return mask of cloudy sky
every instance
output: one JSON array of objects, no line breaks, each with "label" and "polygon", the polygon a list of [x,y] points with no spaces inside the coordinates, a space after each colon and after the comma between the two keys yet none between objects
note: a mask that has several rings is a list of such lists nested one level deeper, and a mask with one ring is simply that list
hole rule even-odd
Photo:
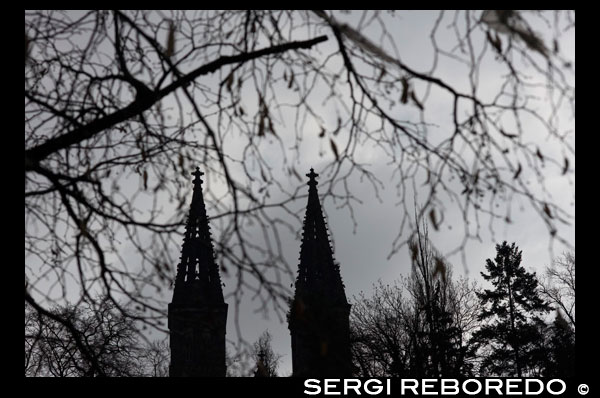
[{"label": "cloudy sky", "polygon": [[[354,205],[353,210],[357,225],[356,231],[347,208],[341,208],[329,197],[323,204],[335,250],[335,258],[341,265],[341,273],[346,286],[346,293],[350,301],[362,291],[369,293],[373,284],[380,279],[387,283],[410,273],[410,262],[406,247],[390,257],[394,240],[398,235],[404,209],[398,206],[398,196],[388,159],[380,156],[376,149],[365,146],[359,155],[371,164],[375,173],[385,186],[378,200],[370,184],[355,179],[353,189],[363,203]],[[511,224],[498,223],[488,226],[489,220],[484,217],[480,220],[480,241],[471,240],[466,244],[463,258],[460,252],[446,258],[454,265],[454,275],[465,275],[482,283],[479,272],[484,270],[485,259],[495,257],[495,244],[505,240],[516,243],[523,251],[523,266],[539,272],[552,263],[551,258],[566,249],[549,238],[548,229],[540,217],[525,203],[517,203],[514,207]],[[395,40],[402,61],[417,70],[429,70],[433,60],[429,35],[438,12],[402,12],[395,21],[385,25]],[[280,371],[284,376],[291,373],[291,344],[286,322],[273,314],[254,313],[257,304],[248,299],[243,305],[240,314],[244,340],[253,341],[266,329],[274,336],[273,349],[283,355]],[[429,228],[430,237],[435,247],[443,253],[449,253],[462,243],[464,223],[457,209],[449,204],[446,208],[445,219],[439,231]],[[448,97],[433,91],[426,105],[426,120],[433,124],[427,131],[433,136],[446,134],[451,125]],[[560,176],[555,170],[548,170],[547,189],[554,199],[574,214],[574,183]],[[297,170],[307,172],[311,166],[319,173],[330,155],[325,145],[308,140],[305,144],[321,150],[306,151],[304,158],[299,160]],[[504,70],[490,61],[489,67],[481,69],[480,92],[482,96],[496,92],[503,79]],[[459,89],[465,74],[455,63],[440,61],[435,75],[448,80]],[[299,236],[289,235],[284,241],[286,257],[291,264],[297,263],[300,246]],[[570,32],[559,45],[567,58],[574,60],[574,32]],[[453,36],[445,29],[441,29],[436,38],[440,46],[452,47]],[[570,226],[561,226],[559,233],[574,247],[574,223]],[[231,303],[227,339],[236,339]],[[574,121],[564,112],[562,129],[574,129]],[[359,14],[339,15],[355,25]],[[532,131],[532,140],[543,142],[545,136]],[[306,204],[305,198],[295,205],[302,209]],[[291,185],[304,185],[292,179]],[[417,192],[422,198],[426,192]],[[369,30],[360,32],[368,36]],[[539,107],[545,107],[542,99]],[[336,120],[332,111],[331,120]]]},{"label": "cloudy sky", "polygon": [[[373,145],[363,145],[356,153],[357,160],[368,164],[383,185],[377,194],[369,183],[354,177],[350,180],[352,191],[360,201],[353,204],[352,210],[356,225],[349,210],[328,196],[322,204],[334,246],[335,259],[339,262],[349,302],[362,291],[368,294],[378,279],[388,283],[410,273],[410,262],[406,247],[393,251],[406,208],[398,205],[400,192],[408,200],[407,209],[412,212],[414,200],[419,207],[427,194],[425,186],[402,193],[396,187],[397,176],[389,158]],[[496,222],[489,225],[489,219],[469,220],[469,231],[479,225],[480,240],[468,240],[463,251],[451,253],[463,242],[465,224],[455,203],[443,203],[444,219],[438,231],[429,227],[429,236],[434,245],[453,266],[454,275],[464,275],[483,283],[479,273],[484,269],[485,259],[495,257],[495,244],[505,240],[516,243],[523,251],[523,266],[541,272],[565,247],[555,240],[551,240],[546,225],[528,203],[515,200],[512,206],[511,223]],[[469,92],[469,79],[465,67],[449,58],[435,59],[430,34],[437,20],[439,26],[435,39],[436,46],[456,52],[457,43],[452,24],[455,13],[448,12],[438,21],[438,11],[402,11],[393,18],[384,17],[383,26],[395,44],[395,49],[388,39],[383,48],[390,53],[399,56],[403,63],[418,71],[428,72],[436,62],[435,76],[448,82],[459,91]],[[273,349],[283,356],[280,368],[280,375],[291,374],[291,344],[285,316],[272,312],[257,312],[260,303],[247,293],[236,318],[234,304],[229,302],[227,338],[233,345],[241,338],[248,342],[255,341],[264,330],[269,330],[273,338]],[[307,122],[298,158],[294,160],[294,166],[303,178],[312,166],[323,181],[330,175],[322,171],[333,158],[328,142],[317,138],[321,126],[314,122]],[[432,89],[425,103],[424,118],[427,122],[426,134],[431,142],[447,137],[452,128],[451,97],[440,90]],[[574,174],[563,178],[558,167],[544,167],[546,194],[574,217]],[[482,63],[477,94],[485,99],[493,97],[504,82],[506,71],[491,54]],[[278,154],[279,143],[264,142],[261,147],[274,168],[273,174],[290,192],[299,187],[307,193],[306,178],[301,182],[276,169],[281,160]],[[560,156],[562,148],[549,139],[534,121],[526,118],[522,121],[529,140],[544,148],[544,153]],[[278,135],[282,140],[284,149],[294,144],[294,109],[281,110],[276,117]],[[297,223],[297,231],[281,235],[285,258],[292,267],[296,267],[300,249],[301,224]],[[311,100],[314,107],[319,108],[327,130],[335,129],[338,114],[335,108],[327,105],[324,100],[329,92],[316,90]],[[574,64],[574,28],[565,32],[559,44],[561,55]],[[568,143],[574,147],[574,122],[566,106],[558,109],[560,131],[572,131]],[[533,88],[530,92],[539,113],[548,113],[550,108],[544,88]],[[313,51],[324,56],[337,51],[336,44],[331,33],[328,40]],[[360,29],[360,33],[379,43],[381,25],[373,24]],[[358,26],[362,13],[335,13],[336,17],[354,27]],[[574,221],[569,226],[561,225],[558,234],[574,247]],[[241,157],[245,143],[227,142],[228,156]],[[204,186],[214,194],[225,190],[224,182],[216,180]],[[133,264],[140,263],[134,251],[128,249],[125,242],[123,256]],[[248,95],[241,104],[248,110],[255,108],[256,95]],[[291,207],[303,216],[306,197],[294,202]],[[235,280],[223,275],[226,295],[235,287]],[[420,114],[416,109],[406,109],[406,120],[418,120]],[[293,101],[294,93],[281,90],[280,102]],[[163,210],[166,215],[175,214],[174,205],[164,203]],[[547,31],[544,21],[536,20],[532,28]],[[537,176],[525,169],[522,177],[535,180]],[[206,85],[218,82],[219,76],[206,77]],[[343,64],[340,56],[332,61],[332,69]],[[175,103],[168,97],[163,100],[165,109]],[[170,301],[171,291],[161,296],[165,304]],[[403,229],[401,239],[408,239],[408,230]],[[377,128],[377,120],[368,120],[373,129]],[[415,88],[421,95],[425,88],[416,84]],[[480,46],[485,38],[480,38],[472,44]],[[456,23],[463,30],[465,23],[462,19]],[[242,332],[242,337],[237,334],[236,320]],[[291,278],[282,284],[287,287],[293,282]],[[277,193],[273,193],[272,201],[277,203]],[[179,253],[171,253],[171,258],[179,258]],[[337,139],[343,140],[345,132],[341,132]],[[147,204],[154,199],[146,194]],[[234,178],[242,179],[244,174],[236,174]],[[569,78],[574,86],[574,72]],[[211,217],[211,206],[209,202],[207,208]]]}]

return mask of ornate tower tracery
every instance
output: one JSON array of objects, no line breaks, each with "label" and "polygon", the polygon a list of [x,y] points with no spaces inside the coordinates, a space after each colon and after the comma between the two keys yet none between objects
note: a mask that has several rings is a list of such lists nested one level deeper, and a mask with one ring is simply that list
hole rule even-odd
[{"label": "ornate tower tracery", "polygon": [[295,295],[290,308],[288,323],[292,339],[292,351],[293,375],[303,377],[350,377],[352,372],[349,339],[349,319],[350,305],[347,301],[341,276],[339,265],[335,263],[324,218],[318,196],[316,179],[317,175],[311,167],[309,178],[309,194],[305,216],[298,274],[295,285]]},{"label": "ornate tower tracery", "polygon": [[173,298],[168,307],[168,325],[170,332],[171,364],[169,370],[171,377],[189,377],[226,376],[225,354],[225,341],[227,312],[228,306],[224,301],[222,286],[218,267],[215,261],[211,236],[201,185],[203,174],[197,167],[193,179],[194,189],[181,254],[180,262],[177,268]]}]

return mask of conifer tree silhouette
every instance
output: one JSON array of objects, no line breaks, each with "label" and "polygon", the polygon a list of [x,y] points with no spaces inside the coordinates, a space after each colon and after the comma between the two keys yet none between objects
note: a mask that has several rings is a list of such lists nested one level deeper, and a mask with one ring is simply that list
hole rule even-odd
[{"label": "conifer tree silhouette", "polygon": [[486,264],[487,273],[481,272],[482,277],[493,284],[494,290],[486,289],[478,294],[482,308],[479,317],[485,324],[474,334],[474,340],[485,353],[480,370],[481,374],[514,375],[521,377],[532,374],[537,365],[536,351],[542,338],[542,332],[544,325],[541,315],[549,311],[549,305],[541,298],[538,288],[538,282],[535,273],[527,272],[521,264],[523,254],[513,242],[510,246],[505,240],[504,243],[496,245],[497,254],[494,260],[487,259]]}]

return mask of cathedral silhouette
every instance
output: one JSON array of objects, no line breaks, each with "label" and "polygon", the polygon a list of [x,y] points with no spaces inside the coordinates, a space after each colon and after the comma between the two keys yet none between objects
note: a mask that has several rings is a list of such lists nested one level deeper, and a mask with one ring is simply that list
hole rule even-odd
[{"label": "cathedral silhouette", "polygon": [[[298,274],[295,284],[295,292],[288,315],[288,325],[291,337],[293,376],[302,377],[348,377],[352,374],[349,335],[349,321],[350,305],[347,301],[339,267],[334,260],[327,228],[318,196],[316,174],[311,167],[308,177],[309,192],[303,228]],[[203,198],[201,172],[197,167],[193,179],[194,189],[182,247],[180,262],[177,268],[173,298],[168,307],[168,325],[170,333],[171,361],[169,371],[170,377],[222,377],[226,376],[225,349],[225,337],[228,305],[224,300],[219,270],[215,261],[209,223]]]}]

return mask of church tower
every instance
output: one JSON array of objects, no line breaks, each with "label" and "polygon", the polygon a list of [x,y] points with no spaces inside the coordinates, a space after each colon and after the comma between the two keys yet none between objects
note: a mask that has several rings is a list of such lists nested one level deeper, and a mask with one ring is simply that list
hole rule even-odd
[{"label": "church tower", "polygon": [[308,176],[309,193],[304,222],[304,227],[300,253],[300,261],[295,288],[295,295],[289,312],[288,325],[291,333],[292,345],[293,376],[304,377],[351,377],[352,369],[349,336],[349,321],[350,305],[347,301],[339,267],[334,261],[327,230],[318,196],[316,176],[312,167]]},{"label": "church tower", "polygon": [[168,307],[168,325],[170,333],[171,362],[169,372],[171,377],[187,377],[226,376],[225,353],[225,342],[227,311],[228,306],[224,301],[221,281],[217,264],[215,263],[210,231],[201,186],[203,173],[196,168],[193,181],[194,187],[192,201],[187,222],[180,260],[177,270],[173,298]]}]

